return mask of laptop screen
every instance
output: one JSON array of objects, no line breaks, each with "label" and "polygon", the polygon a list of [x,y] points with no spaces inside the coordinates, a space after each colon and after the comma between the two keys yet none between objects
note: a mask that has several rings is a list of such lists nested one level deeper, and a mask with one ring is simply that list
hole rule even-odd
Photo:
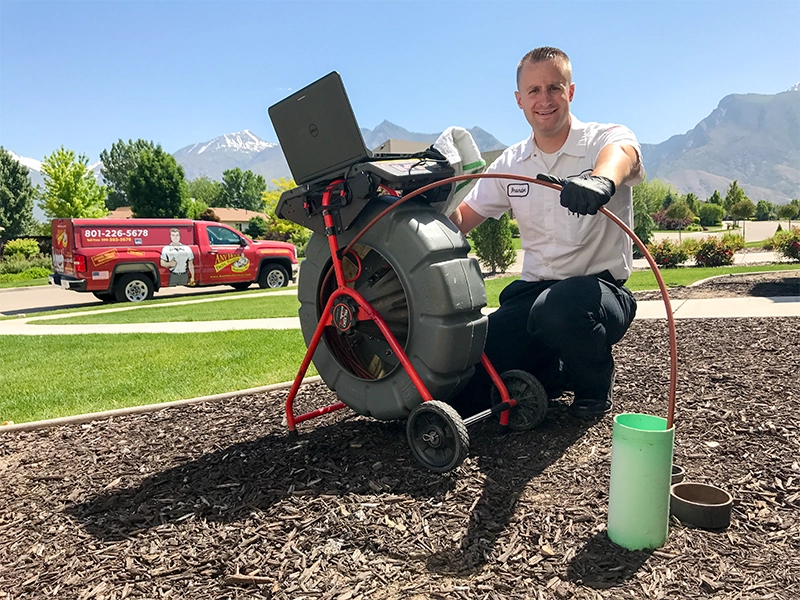
[{"label": "laptop screen", "polygon": [[339,73],[332,72],[268,108],[268,112],[287,162],[296,184],[300,185],[346,168],[371,156],[366,147]]}]

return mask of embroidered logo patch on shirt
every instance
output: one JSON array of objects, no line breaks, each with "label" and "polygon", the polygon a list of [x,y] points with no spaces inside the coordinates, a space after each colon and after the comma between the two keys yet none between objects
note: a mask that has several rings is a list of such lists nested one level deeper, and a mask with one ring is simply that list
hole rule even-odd
[{"label": "embroidered logo patch on shirt", "polygon": [[508,184],[507,188],[507,192],[509,197],[526,197],[529,193],[529,183],[514,183],[512,184]]}]

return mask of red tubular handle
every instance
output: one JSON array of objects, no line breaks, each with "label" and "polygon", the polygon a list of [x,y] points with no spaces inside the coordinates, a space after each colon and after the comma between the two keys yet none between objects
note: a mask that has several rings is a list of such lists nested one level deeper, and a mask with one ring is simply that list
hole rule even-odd
[{"label": "red tubular handle", "polygon": [[[648,251],[645,245],[631,229],[615,215],[609,211],[604,206],[598,210],[620,227],[633,241],[641,251],[651,267],[658,283],[665,306],[668,326],[670,353],[670,375],[667,417],[667,429],[673,428],[674,423],[677,382],[677,337],[675,323],[667,288],[656,263]],[[562,186],[527,176],[499,173],[481,173],[479,174],[467,174],[450,177],[424,186],[405,195],[382,211],[362,229],[346,247],[343,253],[347,253],[366,231],[392,209],[406,201],[439,186],[460,181],[485,178],[506,179],[515,180],[532,183],[560,191]]]}]

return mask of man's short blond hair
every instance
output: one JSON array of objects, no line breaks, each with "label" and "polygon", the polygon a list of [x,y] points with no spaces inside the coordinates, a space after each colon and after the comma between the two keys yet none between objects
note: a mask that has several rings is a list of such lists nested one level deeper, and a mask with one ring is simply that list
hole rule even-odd
[{"label": "man's short blond hair", "polygon": [[519,81],[522,69],[526,63],[535,63],[547,61],[552,61],[557,63],[567,77],[568,83],[572,84],[572,71],[571,62],[566,53],[559,49],[554,47],[540,47],[528,52],[519,62],[516,75],[517,83],[517,87],[519,87]]}]

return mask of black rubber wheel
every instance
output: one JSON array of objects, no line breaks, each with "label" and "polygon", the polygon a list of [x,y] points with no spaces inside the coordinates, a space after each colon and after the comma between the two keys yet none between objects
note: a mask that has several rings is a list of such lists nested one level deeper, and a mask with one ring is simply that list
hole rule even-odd
[{"label": "black rubber wheel", "polygon": [[[481,312],[486,303],[485,288],[477,261],[467,256],[469,244],[450,220],[426,205],[411,200],[391,211],[366,232],[342,262],[346,278],[355,280],[347,285],[360,293],[383,318],[415,368],[432,397],[447,400],[467,383],[482,355],[488,320]],[[344,333],[333,327],[327,328],[313,357],[314,364],[326,385],[337,394],[338,398],[357,413],[383,420],[404,419],[422,402],[422,398],[374,321],[361,321]],[[337,288],[327,238],[315,232],[309,240],[299,279],[298,290],[300,324],[307,346],[311,340],[327,301]],[[380,197],[370,203],[347,231],[339,236],[339,246],[344,249],[361,229],[388,205]]]},{"label": "black rubber wheel", "polygon": [[232,288],[233,288],[238,291],[242,291],[248,289],[251,285],[252,282],[238,282],[236,283],[230,284]]},{"label": "black rubber wheel", "polygon": [[276,263],[268,263],[262,267],[258,280],[258,284],[261,289],[270,288],[278,288],[288,286],[289,280],[289,275],[284,267]]},{"label": "black rubber wheel", "polygon": [[130,273],[122,276],[115,286],[115,295],[118,301],[123,302],[127,301],[132,302],[138,302],[151,299],[153,297],[154,287],[152,280],[146,275],[139,273]]},{"label": "black rubber wheel", "polygon": [[450,471],[462,463],[469,451],[469,436],[466,426],[456,410],[444,402],[432,400],[418,405],[408,417],[406,430],[408,442],[414,456],[423,466],[432,471],[440,473]]},{"label": "black rubber wheel", "polygon": [[114,292],[91,292],[95,297],[105,303],[112,303],[117,301],[116,297]]},{"label": "black rubber wheel", "polygon": [[[516,401],[517,405],[510,410],[509,421],[509,429],[516,431],[525,431],[533,429],[543,421],[548,409],[548,399],[546,391],[539,381],[527,371],[519,370],[510,370],[501,374],[501,379],[506,387],[510,398]],[[499,391],[496,387],[492,387],[490,396],[492,405],[500,405],[501,399]]]}]

